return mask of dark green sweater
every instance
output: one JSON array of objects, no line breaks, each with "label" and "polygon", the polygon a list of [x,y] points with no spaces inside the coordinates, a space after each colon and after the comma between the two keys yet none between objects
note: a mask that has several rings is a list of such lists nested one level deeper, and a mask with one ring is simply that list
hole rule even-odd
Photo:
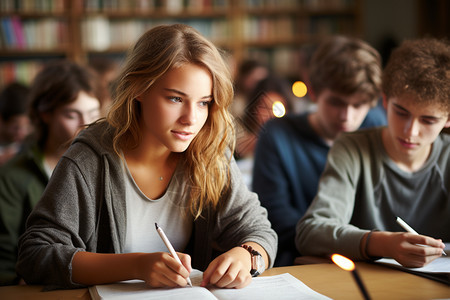
[{"label": "dark green sweater", "polygon": [[19,237],[24,231],[26,220],[32,209],[40,198],[48,182],[48,178],[43,166],[43,155],[36,145],[26,148],[0,168],[0,284],[5,285],[16,284],[19,279],[15,271],[15,266],[17,259],[17,246]]}]

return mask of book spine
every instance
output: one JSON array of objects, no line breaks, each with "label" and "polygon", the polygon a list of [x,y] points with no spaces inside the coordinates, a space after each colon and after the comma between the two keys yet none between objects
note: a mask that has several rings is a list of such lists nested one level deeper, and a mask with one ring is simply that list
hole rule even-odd
[{"label": "book spine", "polygon": [[4,17],[6,18],[2,18],[2,29],[6,38],[6,47],[7,49],[11,49],[15,48],[16,42],[12,26],[11,19],[12,18]]},{"label": "book spine", "polygon": [[14,34],[16,39],[16,48],[21,49],[25,49],[26,47],[24,35],[23,28],[21,21],[17,16],[13,16],[12,18],[11,16],[11,25],[13,29]]}]

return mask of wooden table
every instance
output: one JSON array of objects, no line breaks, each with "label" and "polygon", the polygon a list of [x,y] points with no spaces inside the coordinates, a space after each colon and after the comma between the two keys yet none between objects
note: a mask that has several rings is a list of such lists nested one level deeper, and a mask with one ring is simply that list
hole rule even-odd
[{"label": "wooden table", "polygon": [[[356,264],[360,276],[364,282],[369,293],[372,299],[406,299],[410,300],[419,299],[435,299],[450,298],[450,286],[418,276],[385,267],[367,263],[360,262]],[[262,276],[267,276],[281,274],[286,272],[291,274],[302,281],[312,289],[333,299],[362,299],[361,294],[356,285],[352,276],[349,272],[343,270],[333,264],[313,264],[311,265],[302,265],[274,268],[266,271]],[[0,288],[0,299],[4,300],[15,299],[91,299],[87,289],[65,290],[42,292],[42,286],[9,286]]]},{"label": "wooden table", "polygon": [[[450,298],[450,288],[448,285],[405,272],[374,264],[362,262],[357,262],[356,267],[358,272],[365,285],[368,292],[372,299],[435,299]],[[287,272],[299,279],[312,289],[333,299],[363,299],[351,273],[343,270],[334,264],[331,263],[327,264],[314,264],[283,267],[267,270],[263,275],[274,275]]]}]

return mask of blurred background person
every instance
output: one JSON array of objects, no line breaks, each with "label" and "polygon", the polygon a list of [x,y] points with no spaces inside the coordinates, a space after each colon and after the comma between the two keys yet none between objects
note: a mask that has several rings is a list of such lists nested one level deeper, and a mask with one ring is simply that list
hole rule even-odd
[{"label": "blurred background person", "polygon": [[99,90],[99,99],[101,103],[101,116],[105,117],[110,106],[112,102],[112,86],[117,76],[120,69],[120,65],[119,62],[111,58],[105,57],[96,57],[90,61],[89,66],[96,72],[98,76]]},{"label": "blurred background person", "polygon": [[328,152],[335,139],[343,132],[352,131],[362,128],[386,125],[386,115],[372,109],[377,103],[381,95],[381,59],[379,53],[367,43],[358,39],[342,36],[333,36],[322,41],[314,52],[310,64],[309,73],[310,89],[309,94],[317,109],[300,114],[294,114],[278,119],[268,121],[261,131],[255,151],[255,160],[253,172],[253,191],[259,195],[262,205],[266,207],[272,226],[279,236],[277,257],[274,266],[292,265],[299,254],[294,243],[296,225],[312,201],[316,193],[319,179],[325,166]]},{"label": "blurred background person", "polygon": [[312,58],[314,53],[317,48],[317,43],[309,43],[301,46],[299,50],[299,77],[301,82],[303,82],[306,88],[304,95],[298,95],[299,99],[294,102],[294,113],[303,113],[307,111],[312,111],[316,109],[316,105],[314,101],[312,101],[310,94],[311,89],[310,76],[310,66]]},{"label": "blurred background person", "polygon": [[30,93],[30,117],[35,130],[20,152],[0,168],[0,285],[18,284],[19,280],[15,271],[15,266],[17,258],[17,245],[19,236],[23,233],[27,217],[40,198],[56,165],[60,158],[67,149],[71,141],[85,125],[97,120],[100,115],[100,103],[98,97],[98,85],[97,78],[94,72],[82,66],[66,61],[49,64],[37,75],[32,85]]},{"label": "blurred background person", "polygon": [[235,93],[233,102],[231,108],[231,112],[235,117],[239,117],[243,114],[249,99],[257,84],[260,81],[268,76],[270,72],[268,66],[262,62],[258,60],[251,59],[247,59],[242,61],[238,68],[235,76],[234,85]]},{"label": "blurred background person", "polygon": [[256,143],[261,129],[266,122],[273,118],[281,118],[288,112],[292,112],[292,104],[294,100],[294,96],[292,92],[288,81],[282,77],[274,74],[271,74],[258,82],[248,96],[244,112],[238,119],[237,130],[236,148],[235,155],[238,165],[243,175],[245,181],[249,188],[251,188],[254,158],[254,152]]},{"label": "blurred background person", "polygon": [[31,123],[27,113],[29,91],[29,87],[19,82],[12,82],[4,88],[0,94],[0,166],[16,154],[20,149],[24,140],[30,133],[32,129]]}]

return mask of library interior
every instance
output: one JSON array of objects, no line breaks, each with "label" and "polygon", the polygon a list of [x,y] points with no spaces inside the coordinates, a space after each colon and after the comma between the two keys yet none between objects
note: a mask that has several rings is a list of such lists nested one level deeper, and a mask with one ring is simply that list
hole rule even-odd
[{"label": "library interior", "polygon": [[[255,147],[262,123],[273,117],[281,117],[288,113],[301,113],[314,110],[315,106],[309,95],[308,67],[313,51],[322,39],[333,36],[349,36],[365,41],[379,52],[384,67],[392,50],[406,40],[427,37],[449,40],[450,36],[450,1],[444,0],[173,0],[0,0],[0,92],[14,82],[28,88],[43,68],[51,62],[65,60],[90,67],[101,78],[100,115],[105,117],[114,96],[113,83],[134,43],[148,30],[158,25],[180,23],[192,26],[219,49],[232,74],[235,97],[230,109],[236,120],[236,159],[246,185],[251,190]],[[227,299],[249,298],[256,294],[265,299],[295,299],[301,294],[307,299],[368,299],[367,293],[375,299],[422,299],[450,297],[448,257],[444,269],[411,272],[368,262],[356,262],[361,278],[352,273],[335,267],[332,263],[317,259],[314,263],[297,260],[295,265],[276,267],[267,271],[257,279],[273,276],[273,282],[266,279],[269,286],[279,284],[277,276],[288,273],[305,284],[286,282],[286,293],[293,292],[293,298],[259,294],[257,288],[253,292],[230,294]],[[0,299],[30,298],[37,299],[95,299],[92,290],[88,289],[42,291],[42,286],[12,286],[0,287]],[[284,100],[260,103],[258,89],[266,89]],[[18,149],[3,147],[0,133],[0,153],[9,159]],[[262,107],[271,109],[268,117],[257,110]],[[119,288],[109,293],[126,293]],[[449,127],[442,130],[450,134]],[[244,116],[252,116],[250,122]]]}]

